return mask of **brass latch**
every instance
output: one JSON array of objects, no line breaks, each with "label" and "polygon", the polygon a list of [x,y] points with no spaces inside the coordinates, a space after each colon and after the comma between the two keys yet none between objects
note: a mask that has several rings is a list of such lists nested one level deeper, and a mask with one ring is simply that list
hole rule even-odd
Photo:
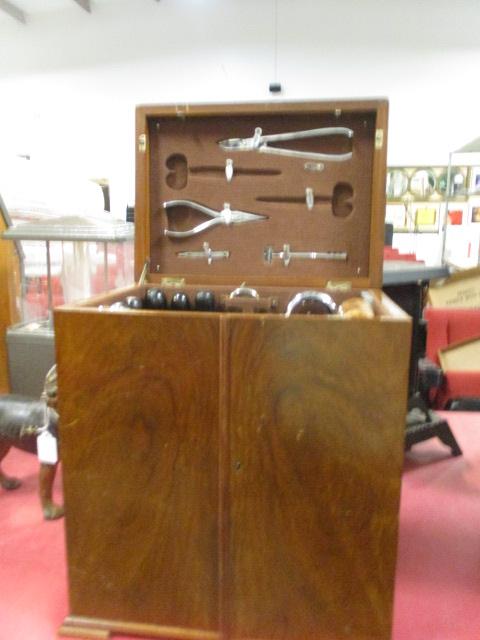
[{"label": "brass latch", "polygon": [[182,118],[186,118],[188,111],[188,105],[175,105],[176,115],[177,117]]},{"label": "brass latch", "polygon": [[172,277],[164,277],[161,281],[161,286],[164,287],[176,287],[176,288],[185,286],[185,278],[177,277],[178,278]]},{"label": "brass latch", "polygon": [[382,129],[377,129],[375,133],[375,150],[379,150],[383,148],[384,140],[384,130]]},{"label": "brass latch", "polygon": [[147,135],[144,133],[139,135],[138,140],[138,150],[141,154],[146,152],[147,144]]},{"label": "brass latch", "polygon": [[349,281],[328,281],[326,285],[326,289],[330,291],[350,291],[352,288],[352,283]]}]

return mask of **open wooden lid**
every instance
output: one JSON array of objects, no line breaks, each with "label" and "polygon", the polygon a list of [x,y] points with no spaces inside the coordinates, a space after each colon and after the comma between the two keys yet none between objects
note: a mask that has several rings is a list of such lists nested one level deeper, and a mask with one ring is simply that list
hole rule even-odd
[{"label": "open wooden lid", "polygon": [[[137,142],[135,226],[136,276],[138,280],[146,262],[149,282],[161,282],[164,278],[183,279],[189,284],[230,284],[245,282],[249,285],[284,285],[307,287],[346,286],[380,288],[382,283],[387,127],[388,104],[386,100],[349,100],[322,102],[278,102],[250,104],[143,106],[137,108],[136,127]],[[188,231],[214,218],[195,208],[191,203],[203,205],[235,223],[235,212],[239,211],[266,217],[230,224],[216,224],[188,237],[166,236],[165,231]]]}]

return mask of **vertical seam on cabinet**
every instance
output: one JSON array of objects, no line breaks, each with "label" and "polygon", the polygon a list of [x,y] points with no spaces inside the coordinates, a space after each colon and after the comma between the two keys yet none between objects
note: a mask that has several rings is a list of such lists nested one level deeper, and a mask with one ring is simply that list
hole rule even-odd
[{"label": "vertical seam on cabinet", "polygon": [[229,335],[227,318],[221,316],[219,326],[219,389],[218,393],[219,409],[219,443],[218,454],[219,476],[219,519],[218,523],[219,545],[218,570],[218,610],[220,639],[225,640],[229,636],[227,625],[228,617],[227,604],[229,600],[227,583],[226,579],[228,550],[229,528],[229,484],[230,446],[228,428],[228,410],[230,398],[228,381],[229,359],[228,339]]}]

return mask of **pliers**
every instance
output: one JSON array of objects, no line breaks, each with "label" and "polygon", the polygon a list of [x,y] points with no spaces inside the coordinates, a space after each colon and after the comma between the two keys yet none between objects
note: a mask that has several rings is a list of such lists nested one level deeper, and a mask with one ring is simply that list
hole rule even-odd
[{"label": "pliers", "polygon": [[231,210],[229,203],[224,203],[222,211],[216,210],[196,202],[188,200],[173,200],[162,203],[165,210],[176,207],[187,207],[198,211],[212,218],[192,228],[184,231],[179,231],[168,229],[164,229],[164,235],[169,237],[178,238],[190,237],[198,234],[216,225],[226,225],[237,224],[268,219],[267,215],[256,214],[239,210]]},{"label": "pliers", "polygon": [[267,135],[263,135],[261,127],[257,127],[252,138],[232,138],[224,140],[218,142],[219,146],[224,150],[228,152],[243,151],[253,151],[257,152],[318,161],[336,161],[334,162],[346,161],[352,158],[352,152],[342,153],[323,153],[293,150],[270,146],[270,143],[288,141],[307,138],[340,135],[351,139],[353,136],[353,130],[345,127],[325,127],[301,131]]}]

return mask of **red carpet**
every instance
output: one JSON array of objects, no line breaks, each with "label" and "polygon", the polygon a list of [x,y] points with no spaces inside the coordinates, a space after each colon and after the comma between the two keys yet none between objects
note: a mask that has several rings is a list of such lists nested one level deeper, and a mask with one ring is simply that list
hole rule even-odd
[{"label": "red carpet", "polygon": [[[480,413],[445,413],[465,455],[457,458],[450,457],[446,448],[435,440],[416,445],[406,459],[403,481],[393,640],[480,640]],[[37,462],[35,457],[13,449],[4,462],[5,472],[23,479],[23,487],[13,492],[0,491],[0,640],[55,640],[57,629],[68,611],[63,532],[63,521],[43,522],[37,495]]]},{"label": "red carpet", "polygon": [[397,566],[397,583],[393,640],[480,640],[480,413],[444,413],[465,455],[454,458],[444,456],[447,449],[435,439],[416,445],[406,459],[402,487],[399,550]]}]

